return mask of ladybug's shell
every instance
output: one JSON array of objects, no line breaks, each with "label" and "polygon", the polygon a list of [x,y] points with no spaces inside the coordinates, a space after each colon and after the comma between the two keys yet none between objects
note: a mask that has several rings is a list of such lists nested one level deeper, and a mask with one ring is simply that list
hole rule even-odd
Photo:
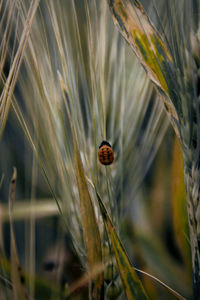
[{"label": "ladybug's shell", "polygon": [[99,160],[103,165],[108,165],[112,164],[112,163],[114,160],[114,152],[112,148],[110,146],[106,145],[102,145],[99,150],[98,154]]}]

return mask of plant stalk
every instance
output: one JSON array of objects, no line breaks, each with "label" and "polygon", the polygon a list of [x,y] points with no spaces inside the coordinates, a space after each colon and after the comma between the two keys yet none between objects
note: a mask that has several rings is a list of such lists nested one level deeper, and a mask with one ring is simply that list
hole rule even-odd
[{"label": "plant stalk", "polygon": [[194,299],[196,300],[200,300],[200,203],[199,199],[200,189],[200,169],[193,167],[190,169],[184,165],[185,187],[186,187],[187,199],[188,220],[190,233],[190,240],[192,256],[193,281],[193,285]]}]

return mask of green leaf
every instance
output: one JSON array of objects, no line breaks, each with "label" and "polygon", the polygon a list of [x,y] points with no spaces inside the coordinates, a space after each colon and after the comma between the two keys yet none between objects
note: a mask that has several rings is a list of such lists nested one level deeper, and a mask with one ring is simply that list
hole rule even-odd
[{"label": "green leaf", "polygon": [[99,203],[99,204],[103,219],[106,225],[111,242],[115,256],[118,266],[121,278],[124,286],[124,290],[127,297],[127,299],[131,300],[136,299],[134,300],[139,300],[148,299],[148,296],[147,296],[142,284],[132,266],[126,253],[114,227],[106,209],[100,197],[96,191],[96,193]]}]

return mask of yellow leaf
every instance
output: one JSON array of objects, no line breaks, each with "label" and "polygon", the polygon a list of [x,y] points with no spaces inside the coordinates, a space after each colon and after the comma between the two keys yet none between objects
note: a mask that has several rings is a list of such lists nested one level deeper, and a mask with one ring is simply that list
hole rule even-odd
[{"label": "yellow leaf", "polygon": [[120,31],[132,48],[150,78],[157,88],[157,89],[164,104],[171,122],[176,132],[177,136],[179,136],[179,134],[177,126],[178,118],[175,105],[171,102],[171,91],[173,91],[173,81],[171,77],[173,66],[173,61],[167,48],[164,42],[150,21],[141,4],[136,0],[132,1],[114,0],[107,0],[113,17],[114,23],[118,25]]},{"label": "yellow leaf", "polygon": [[119,238],[110,218],[106,209],[100,197],[96,191],[96,193],[99,203],[99,205],[101,210],[102,216],[106,225],[111,242],[115,256],[118,266],[121,278],[124,286],[124,290],[128,300],[144,300],[148,299],[148,298],[141,282],[131,264],[127,255]]},{"label": "yellow leaf", "polygon": [[183,165],[183,161],[180,144],[176,137],[175,138],[173,152],[172,176],[172,207],[173,223],[176,241],[185,264],[190,274],[191,274],[192,270],[191,261],[191,257],[189,241],[189,230],[188,225],[187,206],[184,179]]}]

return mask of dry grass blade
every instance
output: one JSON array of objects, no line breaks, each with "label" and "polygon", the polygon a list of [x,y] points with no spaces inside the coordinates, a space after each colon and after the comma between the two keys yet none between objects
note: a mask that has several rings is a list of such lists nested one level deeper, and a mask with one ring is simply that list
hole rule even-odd
[{"label": "dry grass blade", "polygon": [[[168,88],[166,84],[165,79],[161,71],[161,63],[165,60],[171,60],[171,58],[166,47],[163,42],[158,33],[153,26],[147,16],[143,8],[140,3],[136,1],[133,5],[127,1],[125,5],[124,2],[120,0],[116,0],[112,1],[108,1],[111,11],[113,17],[115,22],[119,26],[121,31],[123,35],[127,40],[129,42],[140,61],[144,66],[148,73],[152,81],[168,95]],[[159,61],[157,61],[156,53],[158,53],[158,46],[162,50],[162,54]]]},{"label": "dry grass blade", "polygon": [[9,211],[10,215],[12,213],[13,205],[15,198],[16,183],[17,177],[17,171],[15,167],[14,169],[10,185],[9,194]]},{"label": "dry grass blade", "polygon": [[30,33],[31,28],[40,0],[32,1],[34,0],[32,0],[29,10],[27,14],[27,17],[23,32],[20,38],[19,45],[13,61],[11,66],[7,80],[4,83],[4,88],[2,93],[0,97],[0,136],[2,135],[6,122],[10,106],[12,99],[12,97],[17,79],[19,71],[22,61],[24,53]]},{"label": "dry grass blade", "polygon": [[[82,224],[85,243],[87,253],[88,267],[90,273],[94,268],[96,264],[101,262],[102,258],[101,241],[99,229],[95,214],[93,204],[90,195],[83,166],[78,148],[75,130],[72,121],[70,111],[68,105],[68,99],[65,99],[66,108],[71,127],[72,134],[73,138],[74,156],[75,169],[78,188],[80,200],[80,207]],[[95,278],[93,288],[90,281],[89,288],[90,286],[90,295],[91,299],[100,299],[103,291],[103,272]],[[64,84],[60,74],[60,81],[63,97],[66,97],[66,90]]]},{"label": "dry grass blade", "polygon": [[169,99],[170,94],[169,85],[170,79],[166,76],[171,68],[172,59],[165,44],[158,33],[153,26],[139,1],[126,1],[118,0],[108,1],[114,21],[117,24],[122,34],[131,46],[144,68],[147,72],[149,77],[157,87],[167,110],[170,120],[177,134],[179,134],[176,123],[178,122],[178,118],[176,110],[173,103]]},{"label": "dry grass blade", "polygon": [[[37,218],[43,218],[60,215],[59,214],[59,212],[58,207],[54,199],[42,198],[41,199],[37,199],[37,203],[33,204],[29,204],[28,200],[24,201],[21,201],[16,204],[15,207],[14,211],[12,213],[12,218],[14,221],[25,220],[31,219],[33,215]],[[0,207],[1,221],[4,222],[8,222],[9,220],[9,212],[7,208],[7,205],[1,203]]]},{"label": "dry grass blade", "polygon": [[0,75],[2,78],[3,70],[6,64],[6,60],[8,53],[9,42],[11,38],[11,35],[13,27],[13,17],[15,17],[15,14],[17,10],[16,7],[16,2],[12,0],[8,0],[7,3],[3,3],[3,1],[1,1],[0,8],[0,26],[1,34],[0,53]]},{"label": "dry grass blade", "polygon": [[[101,246],[101,242],[99,230],[94,211],[87,184],[83,167],[80,156],[78,152],[77,146],[78,145],[74,144],[75,160],[75,164],[77,180],[79,192],[81,209],[82,222],[85,242],[86,246],[88,263],[89,269],[93,268],[94,265],[102,260]],[[94,283],[95,282],[92,293],[94,299],[100,299],[103,287],[103,275],[101,274],[95,279]]]},{"label": "dry grass blade", "polygon": [[172,177],[172,209],[173,223],[175,236],[180,252],[189,272],[191,273],[191,257],[189,241],[189,234],[188,221],[187,210],[186,195],[184,181],[183,160],[181,150],[180,142],[179,142],[176,137],[174,141],[173,152]]},{"label": "dry grass blade", "polygon": [[16,300],[25,300],[29,299],[26,289],[25,284],[25,278],[19,260],[16,245],[14,231],[12,217],[12,211],[15,198],[16,182],[17,176],[17,172],[15,167],[14,170],[10,185],[9,194],[9,208],[10,220],[10,224],[11,254],[11,277],[13,289],[13,299]]},{"label": "dry grass blade", "polygon": [[182,300],[186,300],[186,298],[185,298],[181,295],[166,284],[154,276],[146,272],[141,270],[134,267],[134,268],[136,271],[149,277],[163,286],[168,289],[169,292],[176,297],[176,299]]},{"label": "dry grass blade", "polygon": [[148,299],[148,298],[142,284],[132,266],[119,238],[106,209],[98,193],[96,193],[98,200],[102,216],[107,228],[107,229],[112,246],[118,266],[121,278],[124,286],[124,290],[128,300],[139,299],[143,300]]}]

